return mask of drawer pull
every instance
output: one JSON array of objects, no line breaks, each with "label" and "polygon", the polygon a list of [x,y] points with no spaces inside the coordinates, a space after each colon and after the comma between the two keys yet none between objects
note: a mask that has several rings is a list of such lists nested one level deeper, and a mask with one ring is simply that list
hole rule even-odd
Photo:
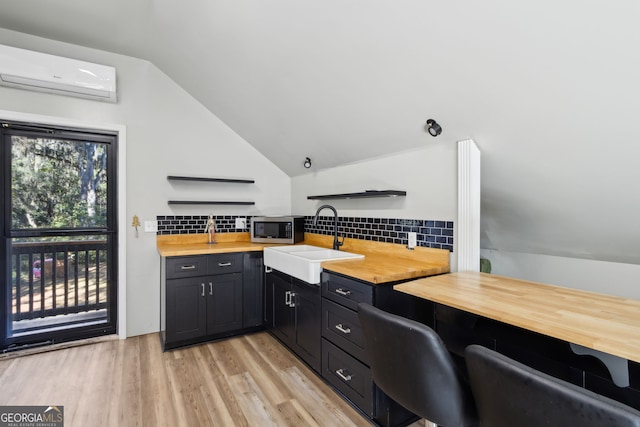
[{"label": "drawer pull", "polygon": [[351,381],[352,379],[352,375],[345,373],[346,372],[342,369],[340,369],[334,372],[340,377],[340,378],[346,382]]},{"label": "drawer pull", "polygon": [[190,265],[183,265],[179,268],[182,270],[192,270],[196,269],[196,265],[192,265],[194,264]]},{"label": "drawer pull", "polygon": [[339,288],[338,288],[334,291],[337,293],[344,296],[348,296],[351,295],[351,291],[347,289]]},{"label": "drawer pull", "polygon": [[351,329],[349,327],[345,327],[341,324],[337,324],[336,326],[335,324],[335,328],[341,332],[345,334],[349,334],[351,333]]},{"label": "drawer pull", "polygon": [[219,263],[218,264],[219,267],[225,267],[230,266],[233,264],[230,262],[226,262],[222,263],[223,262]]}]

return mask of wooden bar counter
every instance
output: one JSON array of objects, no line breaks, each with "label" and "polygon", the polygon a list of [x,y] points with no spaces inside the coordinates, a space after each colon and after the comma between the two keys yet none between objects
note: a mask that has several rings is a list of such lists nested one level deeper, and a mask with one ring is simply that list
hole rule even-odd
[{"label": "wooden bar counter", "polygon": [[395,285],[395,290],[474,314],[515,326],[636,362],[640,362],[640,301],[527,281],[484,273],[464,272],[429,277]]}]

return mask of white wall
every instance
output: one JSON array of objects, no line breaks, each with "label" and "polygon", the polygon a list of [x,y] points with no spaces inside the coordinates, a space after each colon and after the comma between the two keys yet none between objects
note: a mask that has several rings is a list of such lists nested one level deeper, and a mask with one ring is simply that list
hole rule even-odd
[{"label": "white wall", "polygon": [[[0,87],[0,110],[59,117],[81,122],[118,124],[126,126],[127,137],[126,158],[126,200],[127,222],[119,225],[127,229],[127,256],[126,286],[127,308],[127,336],[153,332],[159,330],[159,258],[155,246],[155,234],[141,233],[137,239],[131,226],[131,218],[135,214],[142,220],[153,220],[158,215],[248,214],[280,212],[290,213],[290,178],[236,134],[153,65],[146,61],[40,38],[0,29],[0,43],[17,47],[114,66],[117,70],[119,101],[112,104],[10,88]],[[213,184],[189,186],[171,184],[165,179],[168,174],[251,178],[257,180],[255,185],[233,187]],[[196,198],[200,199],[219,198],[226,199],[255,200],[255,207],[180,207],[173,209],[167,205],[168,198]]]},{"label": "white wall", "polygon": [[[427,134],[424,148],[328,169],[315,171],[313,165],[310,173],[292,178],[291,198],[292,202],[292,213],[300,215],[314,215],[318,207],[325,203],[336,207],[339,216],[445,220],[455,222],[457,218],[457,145],[436,143]],[[352,199],[308,200],[306,196],[358,192],[368,189],[387,190],[403,190],[407,192],[406,197]],[[320,214],[324,216],[331,215],[330,211],[325,210]],[[454,257],[451,266],[455,268]]]},{"label": "white wall", "polygon": [[544,255],[490,250],[485,249],[481,251],[481,256],[490,260],[492,264],[492,273],[512,277],[566,287],[636,299],[640,299],[640,265],[619,263]]},{"label": "white wall", "polygon": [[310,173],[292,178],[292,210],[294,214],[305,215],[313,215],[318,207],[325,202],[316,200],[308,200],[306,196],[328,194],[359,192],[369,189],[388,190],[406,190],[407,197],[334,200],[326,201],[338,209],[339,216],[356,216],[419,219],[431,219],[455,221],[457,217],[457,144],[439,144],[428,140],[425,135],[425,148],[414,150],[328,169],[315,171],[313,165]]}]

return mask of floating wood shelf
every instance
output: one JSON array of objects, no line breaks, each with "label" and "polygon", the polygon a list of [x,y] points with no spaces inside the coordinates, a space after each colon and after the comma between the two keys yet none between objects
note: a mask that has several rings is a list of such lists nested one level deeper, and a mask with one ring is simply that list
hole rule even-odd
[{"label": "floating wood shelf", "polygon": [[406,191],[390,190],[368,190],[364,192],[348,193],[339,194],[325,195],[308,196],[307,198],[311,200],[338,199],[346,199],[365,198],[388,197],[401,197],[406,196]]},{"label": "floating wood shelf", "polygon": [[169,200],[168,203],[170,205],[255,205],[255,202],[251,201],[189,201],[173,200]]},{"label": "floating wood shelf", "polygon": [[237,183],[247,183],[245,184],[255,183],[255,180],[241,179],[219,178],[196,177],[182,176],[167,176],[168,180],[193,181],[210,182],[214,182]]}]

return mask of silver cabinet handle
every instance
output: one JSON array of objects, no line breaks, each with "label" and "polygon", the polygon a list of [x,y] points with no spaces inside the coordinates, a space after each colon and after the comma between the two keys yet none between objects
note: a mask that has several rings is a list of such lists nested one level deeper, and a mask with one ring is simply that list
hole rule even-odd
[{"label": "silver cabinet handle", "polygon": [[204,298],[205,294],[205,284],[203,283],[201,284],[202,288],[201,296],[203,296]]},{"label": "silver cabinet handle", "polygon": [[348,374],[347,375],[343,369],[340,369],[334,372],[340,377],[340,378],[346,382],[351,381],[352,379],[352,375]]},{"label": "silver cabinet handle", "polygon": [[345,327],[341,324],[337,324],[336,326],[335,324],[335,328],[341,332],[345,334],[349,334],[351,333],[351,329],[349,327]]},{"label": "silver cabinet handle", "polygon": [[344,296],[348,296],[351,295],[351,291],[347,289],[338,288],[334,291],[337,293]]},{"label": "silver cabinet handle", "polygon": [[293,307],[297,306],[295,304],[295,296],[296,296],[295,292],[291,292],[290,304],[289,306],[293,308]]},{"label": "silver cabinet handle", "polygon": [[285,294],[285,305],[290,306],[291,304],[291,291],[286,291]]},{"label": "silver cabinet handle", "polygon": [[213,293],[213,287],[212,282],[209,282],[209,295],[211,295],[212,297]]},{"label": "silver cabinet handle", "polygon": [[217,266],[222,267],[230,266],[232,265],[231,262],[227,262],[221,263],[223,262],[217,264],[219,265]]},{"label": "silver cabinet handle", "polygon": [[182,270],[192,270],[196,269],[196,265],[183,265],[179,268]]}]

